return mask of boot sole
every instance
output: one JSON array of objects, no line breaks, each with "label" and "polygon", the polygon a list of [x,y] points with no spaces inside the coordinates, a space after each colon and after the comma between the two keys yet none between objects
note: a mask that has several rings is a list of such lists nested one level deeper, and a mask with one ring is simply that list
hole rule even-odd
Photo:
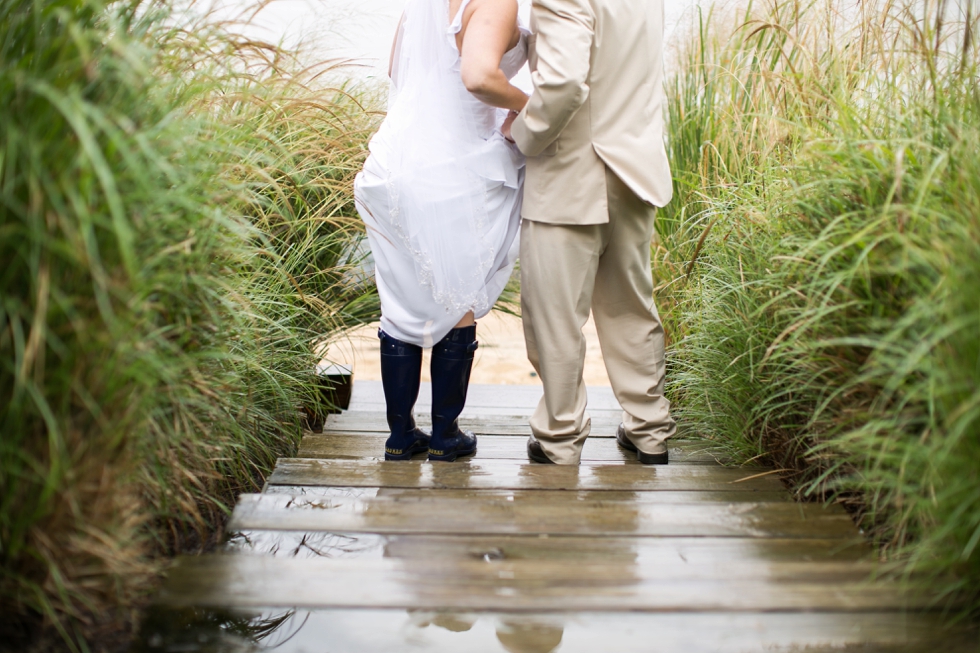
[{"label": "boot sole", "polygon": [[385,453],[384,461],[406,461],[411,459],[418,455],[427,453],[429,448],[418,448],[416,449],[410,449],[404,453],[398,455]]},{"label": "boot sole", "polygon": [[434,456],[430,453],[427,460],[434,462],[453,462],[460,458],[472,456],[476,453],[475,447],[472,451],[464,452],[454,452],[440,456]]}]

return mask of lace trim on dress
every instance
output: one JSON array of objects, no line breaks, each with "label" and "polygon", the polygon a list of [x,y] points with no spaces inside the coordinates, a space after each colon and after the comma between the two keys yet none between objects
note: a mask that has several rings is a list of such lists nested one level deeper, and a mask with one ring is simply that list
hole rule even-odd
[{"label": "lace trim on dress", "polygon": [[432,291],[434,300],[452,313],[459,313],[473,310],[476,314],[490,309],[490,303],[485,284],[485,280],[496,258],[496,249],[486,231],[488,215],[486,209],[488,202],[486,188],[481,179],[473,179],[477,183],[483,185],[483,206],[475,212],[473,226],[479,237],[478,259],[473,266],[470,282],[477,286],[471,291],[465,294],[453,289],[440,290],[435,282],[435,267],[433,259],[429,254],[414,244],[412,238],[406,233],[400,217],[398,189],[389,170],[387,172],[385,184],[389,197],[389,224],[415,260],[419,283]]}]

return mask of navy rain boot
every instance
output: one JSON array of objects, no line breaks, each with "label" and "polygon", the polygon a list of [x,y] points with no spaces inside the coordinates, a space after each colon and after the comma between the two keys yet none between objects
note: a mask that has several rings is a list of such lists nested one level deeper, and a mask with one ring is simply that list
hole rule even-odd
[{"label": "navy rain boot", "polygon": [[430,436],[417,428],[413,414],[413,409],[419,393],[422,358],[422,348],[396,339],[379,329],[379,336],[381,343],[381,366],[382,380],[387,409],[387,422],[390,430],[390,434],[385,444],[385,460],[410,460],[414,454],[428,452]]},{"label": "navy rain boot", "polygon": [[476,451],[477,441],[474,434],[459,430],[457,419],[464,408],[474,353],[478,346],[476,339],[476,325],[451,330],[448,335],[433,347],[431,357],[432,397],[432,413],[433,433],[429,448],[429,461],[453,462],[458,457],[473,455]]}]

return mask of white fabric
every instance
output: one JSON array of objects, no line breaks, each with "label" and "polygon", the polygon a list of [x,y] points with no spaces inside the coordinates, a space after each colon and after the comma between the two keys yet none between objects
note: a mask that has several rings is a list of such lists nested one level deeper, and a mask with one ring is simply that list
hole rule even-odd
[{"label": "white fabric", "polygon": [[[485,104],[467,91],[460,78],[460,57],[454,36],[461,30],[462,13],[469,0],[465,0],[453,20],[449,20],[448,0],[409,0],[398,39],[387,117],[370,144],[370,155],[355,182],[355,201],[366,226],[376,265],[376,278],[382,305],[382,328],[395,338],[428,348],[440,340],[471,309],[478,318],[488,313],[504,288],[516,258],[525,158],[498,131],[506,112]],[[503,57],[501,68],[510,79],[527,61],[527,31],[522,28],[520,43]]]}]

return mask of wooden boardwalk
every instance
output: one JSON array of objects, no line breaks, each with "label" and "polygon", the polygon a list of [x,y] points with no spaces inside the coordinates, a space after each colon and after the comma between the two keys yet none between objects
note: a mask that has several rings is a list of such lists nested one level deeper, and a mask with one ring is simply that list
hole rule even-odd
[{"label": "wooden boardwalk", "polygon": [[[569,652],[827,650],[907,650],[945,638],[934,615],[916,610],[929,603],[926,594],[875,577],[872,552],[842,508],[794,503],[771,469],[723,467],[700,442],[672,442],[670,466],[644,468],[614,444],[620,414],[608,388],[589,389],[593,429],[580,468],[528,464],[525,455],[527,420],[541,390],[528,386],[473,386],[463,422],[480,436],[478,456],[461,463],[383,462],[385,427],[380,383],[357,383],[351,411],[329,418],[324,434],[305,436],[297,459],[281,459],[262,494],[242,496],[231,520],[229,544],[218,554],[182,559],[172,571],[140,640],[144,650],[260,650],[359,653],[406,651]],[[424,388],[420,408],[429,402]]]}]

